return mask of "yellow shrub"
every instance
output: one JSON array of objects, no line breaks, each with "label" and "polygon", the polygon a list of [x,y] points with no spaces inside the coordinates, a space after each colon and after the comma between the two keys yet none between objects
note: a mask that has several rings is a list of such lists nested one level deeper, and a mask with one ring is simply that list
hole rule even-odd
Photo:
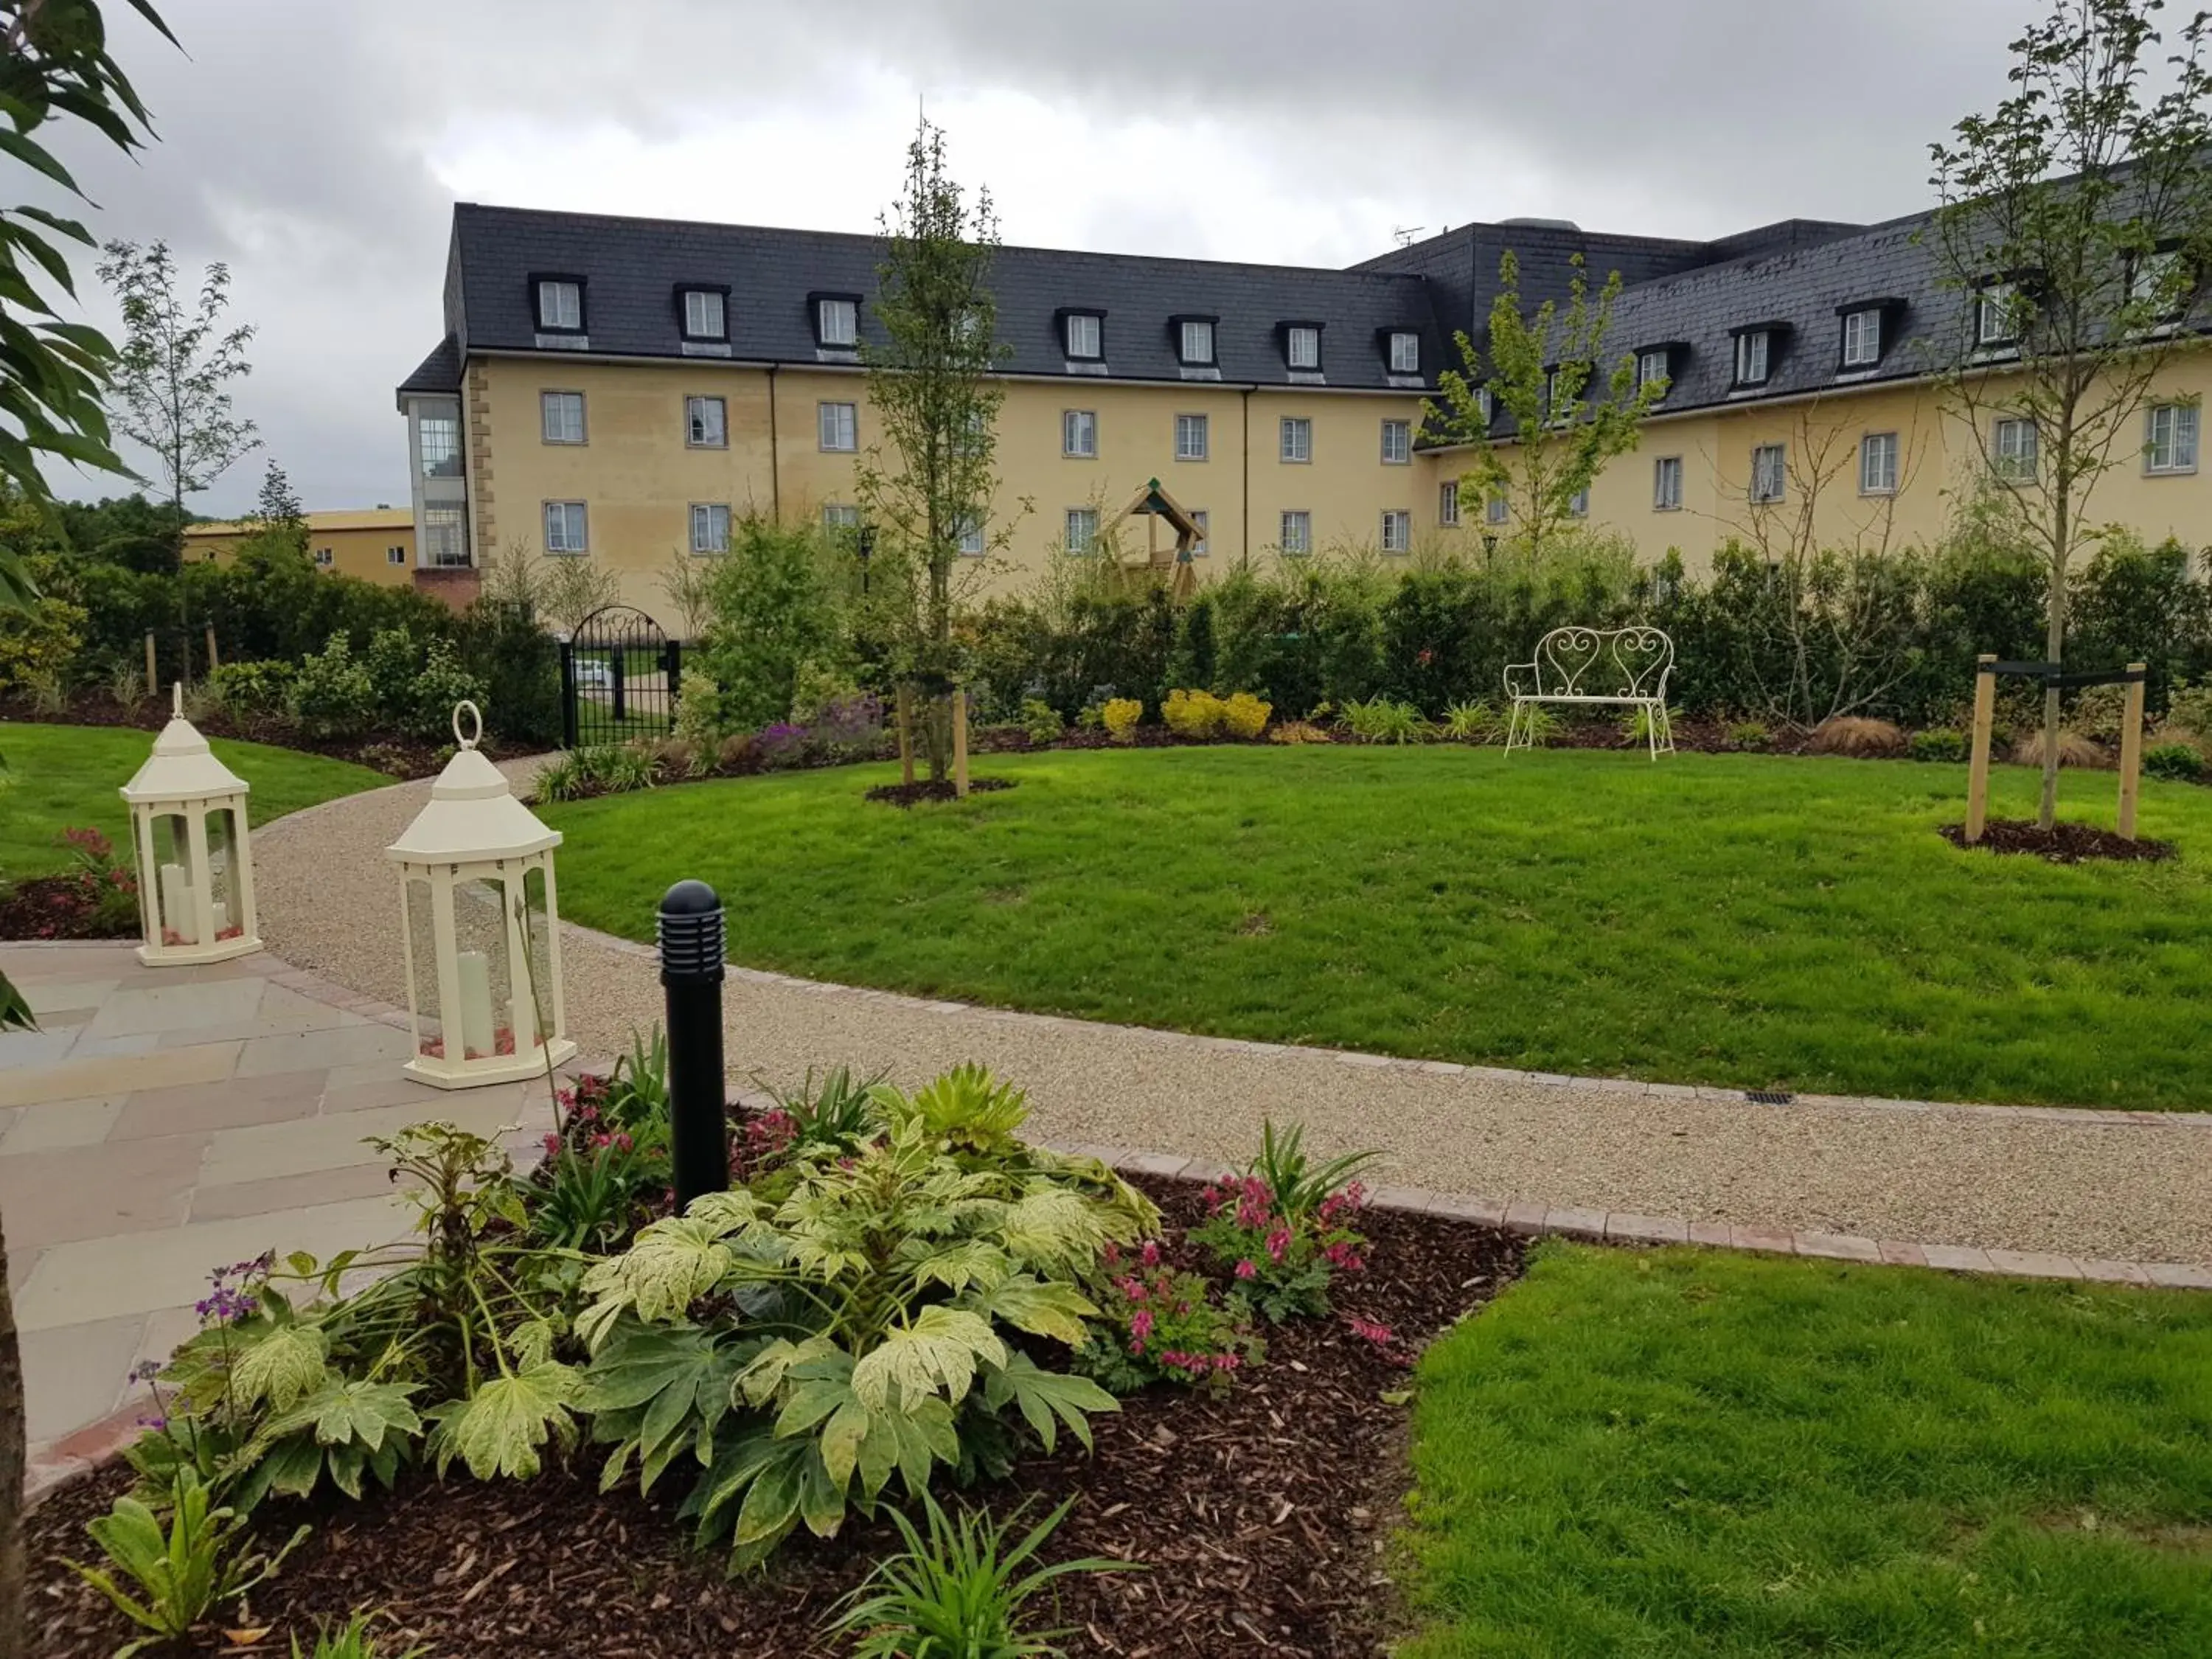
[{"label": "yellow shrub", "polygon": [[1312,722],[1303,720],[1288,720],[1275,726],[1268,734],[1269,742],[1289,745],[1330,743],[1332,739],[1327,731]]},{"label": "yellow shrub", "polygon": [[1265,728],[1272,711],[1271,704],[1247,692],[1239,691],[1228,698],[1223,707],[1222,728],[1230,738],[1249,741],[1259,738]]},{"label": "yellow shrub", "polygon": [[1219,732],[1227,709],[1222,700],[1207,691],[1177,690],[1170,691],[1161,709],[1163,720],[1176,735],[1187,738],[1201,740],[1212,738]]},{"label": "yellow shrub", "polygon": [[1102,711],[1102,721],[1109,737],[1117,743],[1129,743],[1133,741],[1135,729],[1142,717],[1144,705],[1136,699],[1115,698],[1106,702]]}]

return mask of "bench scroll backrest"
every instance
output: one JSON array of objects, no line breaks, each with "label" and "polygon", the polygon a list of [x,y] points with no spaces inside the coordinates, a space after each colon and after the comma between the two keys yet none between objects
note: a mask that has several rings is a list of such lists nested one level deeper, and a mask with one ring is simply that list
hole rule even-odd
[{"label": "bench scroll backrest", "polygon": [[1545,696],[1583,696],[1664,700],[1674,654],[1670,636],[1656,628],[1637,626],[1612,630],[1570,626],[1553,629],[1541,638],[1534,656],[1538,695]]}]

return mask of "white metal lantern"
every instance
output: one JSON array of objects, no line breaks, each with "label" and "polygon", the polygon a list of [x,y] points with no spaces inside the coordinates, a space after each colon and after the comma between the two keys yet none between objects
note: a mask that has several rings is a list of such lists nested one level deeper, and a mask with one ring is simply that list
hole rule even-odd
[{"label": "white metal lantern", "polygon": [[573,1056],[576,1046],[566,1037],[552,851],[562,840],[514,797],[504,776],[478,749],[482,717],[473,702],[457,705],[453,726],[460,747],[432,787],[430,801],[386,853],[400,867],[404,952],[415,1054],[404,1069],[436,1087],[461,1088],[538,1075]]},{"label": "white metal lantern", "polygon": [[259,951],[246,809],[249,786],[213,756],[204,738],[182,714],[182,686],[173,687],[172,718],[155,740],[148,759],[120,793],[130,806],[144,941],[137,954],[148,965],[183,965],[221,961]]}]

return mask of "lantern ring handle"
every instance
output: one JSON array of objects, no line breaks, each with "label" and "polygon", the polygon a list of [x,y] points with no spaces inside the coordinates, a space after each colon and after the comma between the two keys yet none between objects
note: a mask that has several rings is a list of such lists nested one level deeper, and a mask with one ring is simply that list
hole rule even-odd
[{"label": "lantern ring handle", "polygon": [[[463,750],[475,750],[480,743],[483,734],[483,719],[480,709],[473,701],[464,699],[456,704],[452,720],[452,728],[458,744]],[[472,726],[472,733],[465,734],[462,728],[462,718],[465,710]]]}]

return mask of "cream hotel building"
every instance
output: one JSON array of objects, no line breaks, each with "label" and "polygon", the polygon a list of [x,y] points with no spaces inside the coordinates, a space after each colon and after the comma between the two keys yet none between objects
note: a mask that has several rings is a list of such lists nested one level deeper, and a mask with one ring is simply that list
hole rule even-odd
[{"label": "cream hotel building", "polygon": [[[1463,329],[1480,343],[1504,250],[1519,256],[1524,306],[1565,293],[1572,256],[1625,281],[1606,349],[1667,384],[1636,451],[1612,462],[1581,503],[1592,526],[1624,534],[1649,561],[1677,549],[1695,569],[1727,538],[1894,545],[1937,536],[1960,489],[2036,466],[2033,428],[1992,414],[1976,429],[1939,407],[1927,370],[1965,345],[2002,376],[2006,307],[1941,289],[1918,215],[1874,227],[1792,219],[1712,242],[1592,234],[1556,221],[1467,224],[1340,270],[1005,247],[993,272],[1006,392],[1000,419],[995,523],[1014,526],[1003,586],[1022,586],[1057,545],[1079,550],[1147,479],[1158,478],[1203,528],[1201,572],[1352,544],[1388,556],[1510,529],[1504,504],[1460,499],[1461,457],[1422,440],[1419,410]],[[673,625],[659,575],[673,553],[711,558],[725,549],[733,516],[854,525],[855,462],[877,440],[860,350],[872,336],[877,240],[860,235],[458,204],[443,290],[446,336],[397,392],[409,431],[418,580],[455,587],[493,551],[597,560],[620,576],[625,598]],[[2091,516],[2198,545],[2212,542],[2207,483],[2197,475],[2203,353],[2177,350],[2141,418],[2142,444],[2099,484]]]}]

